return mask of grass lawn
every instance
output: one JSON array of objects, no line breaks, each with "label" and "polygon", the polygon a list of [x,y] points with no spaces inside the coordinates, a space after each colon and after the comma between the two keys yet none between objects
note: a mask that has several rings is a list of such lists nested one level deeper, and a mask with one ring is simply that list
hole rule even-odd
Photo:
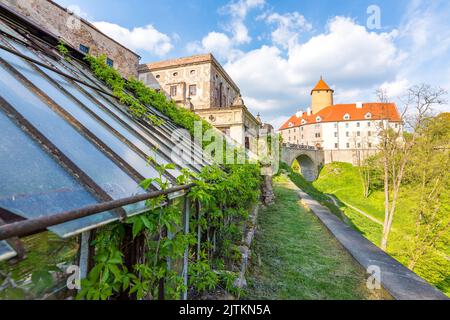
[{"label": "grass lawn", "polygon": [[258,222],[258,229],[252,251],[252,263],[247,278],[249,286],[246,292],[246,299],[280,299],[287,300],[308,299],[375,299],[388,296],[383,292],[372,293],[365,287],[366,279],[365,272],[341,246],[313,214],[305,210],[300,203],[295,187],[287,178],[281,176],[275,179],[275,192],[277,199],[275,204],[260,211]]},{"label": "grass lawn", "polygon": [[[326,193],[334,195],[339,200],[343,201],[361,210],[379,220],[384,222],[384,196],[382,191],[373,191],[368,199],[363,196],[362,185],[357,168],[345,163],[334,163],[324,167],[318,180],[308,187],[319,193]],[[415,206],[415,201],[419,196],[415,190],[404,188],[399,197],[398,210],[394,218],[393,227],[388,246],[388,253],[405,265],[407,265],[410,253],[411,246],[415,233],[415,221],[410,209]],[[428,281],[450,296],[450,245],[441,244],[438,249],[432,250],[419,261],[414,271]],[[382,227],[350,208],[341,203],[340,208],[354,227],[359,230],[362,234],[376,245],[380,245],[382,232]]]}]

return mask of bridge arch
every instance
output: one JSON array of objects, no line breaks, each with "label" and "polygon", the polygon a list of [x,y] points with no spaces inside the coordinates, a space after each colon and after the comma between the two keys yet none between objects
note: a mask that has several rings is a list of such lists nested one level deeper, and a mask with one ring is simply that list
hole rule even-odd
[{"label": "bridge arch", "polygon": [[309,155],[305,154],[300,154],[297,158],[292,161],[291,167],[296,159],[300,167],[300,171],[304,178],[308,181],[313,181],[317,179],[318,175],[318,171],[319,169],[314,161]]},{"label": "bridge arch", "polygon": [[313,181],[317,179],[321,169],[323,167],[325,159],[323,150],[312,147],[301,146],[295,145],[283,145],[282,150],[282,161],[291,166],[292,166],[295,160],[299,163],[301,172],[305,179],[309,181]]}]

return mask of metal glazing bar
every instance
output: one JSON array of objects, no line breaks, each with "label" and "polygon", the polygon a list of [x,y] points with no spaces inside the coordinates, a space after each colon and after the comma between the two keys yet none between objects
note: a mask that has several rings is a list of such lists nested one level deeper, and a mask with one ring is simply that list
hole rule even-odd
[{"label": "metal glazing bar", "polygon": [[[35,141],[41,145],[43,150],[49,154],[70,174],[85,187],[99,201],[111,201],[112,199],[102,188],[74,163],[60,150],[26,119],[11,105],[2,97],[0,95],[0,108],[26,133]],[[116,211],[122,219],[127,215],[123,209],[119,209]]]},{"label": "metal glazing bar", "polygon": [[45,68],[62,76],[91,88],[91,89],[95,90],[112,97],[116,99],[116,97],[111,93],[105,91],[95,86],[93,86],[81,80],[71,76],[46,64],[34,59],[29,57],[6,46],[2,44],[0,44],[0,49],[7,51],[24,59]]},{"label": "metal glazing bar", "polygon": [[54,111],[65,120],[89,141],[95,145],[125,172],[137,182],[139,183],[145,179],[145,178],[130,165],[104,143],[100,140],[90,131],[85,127],[76,119],[55,102],[39,88],[32,83],[13,67],[8,63],[4,59],[0,58],[0,64],[4,67],[42,100],[45,104],[47,106]]},{"label": "metal glazing bar", "polygon": [[119,208],[151,199],[181,191],[186,191],[191,189],[196,184],[192,183],[192,184],[174,187],[163,191],[159,191],[142,194],[117,200],[114,200],[92,205],[77,209],[59,213],[54,215],[46,216],[42,216],[37,218],[0,226],[0,240],[5,240],[14,237],[20,237],[34,232],[40,230],[60,224],[107,211]]},{"label": "metal glazing bar", "polygon": [[[183,290],[181,297],[182,300],[187,300],[188,296],[188,275],[189,253],[189,244],[188,244],[184,252],[183,261],[183,283],[185,287],[185,290]],[[185,235],[189,235],[190,215],[191,202],[187,194],[184,198],[183,211],[183,231]]]},{"label": "metal glazing bar", "polygon": [[[71,94],[56,81],[47,75],[47,74],[31,63],[30,64],[35,70],[44,77],[55,86],[64,94],[79,105],[79,107],[87,113],[113,134],[121,141],[140,156],[143,159],[147,161],[148,156],[144,152],[138,148],[121,134],[95,113],[88,107],[83,103]],[[102,104],[96,100],[90,95],[74,83],[77,89],[78,89],[90,99],[96,106]],[[167,175],[170,180],[175,183],[177,179],[167,172],[164,174]]]}]

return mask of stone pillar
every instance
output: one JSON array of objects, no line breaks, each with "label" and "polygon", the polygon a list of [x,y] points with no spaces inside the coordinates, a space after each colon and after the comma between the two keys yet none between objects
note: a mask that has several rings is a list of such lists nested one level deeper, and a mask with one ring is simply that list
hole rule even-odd
[{"label": "stone pillar", "polygon": [[261,167],[262,174],[263,180],[261,193],[262,203],[265,205],[270,205],[274,203],[275,199],[275,195],[273,191],[273,173],[272,166],[269,164],[265,164],[267,165],[262,164]]}]

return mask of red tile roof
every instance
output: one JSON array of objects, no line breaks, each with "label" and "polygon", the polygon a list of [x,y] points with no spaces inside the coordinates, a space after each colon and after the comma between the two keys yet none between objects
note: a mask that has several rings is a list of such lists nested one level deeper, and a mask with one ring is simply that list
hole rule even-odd
[{"label": "red tile roof", "polygon": [[[362,108],[357,108],[357,104],[339,104],[327,107],[315,114],[308,115],[306,111],[298,117],[294,114],[279,130],[288,129],[292,127],[298,127],[303,125],[312,124],[319,122],[359,121],[364,120],[369,120],[366,115],[370,114],[370,120],[388,120],[392,122],[400,122],[401,120],[400,115],[395,104],[393,103],[367,103],[362,104]],[[346,113],[350,116],[350,120],[343,120]],[[317,122],[317,117],[320,116],[321,120]],[[302,124],[302,120],[307,122]],[[288,125],[292,123],[292,126]]]},{"label": "red tile roof", "polygon": [[315,87],[311,92],[311,94],[315,91],[320,91],[331,90],[333,92],[335,91],[331,89],[325,81],[321,78],[318,83],[317,83]]}]

